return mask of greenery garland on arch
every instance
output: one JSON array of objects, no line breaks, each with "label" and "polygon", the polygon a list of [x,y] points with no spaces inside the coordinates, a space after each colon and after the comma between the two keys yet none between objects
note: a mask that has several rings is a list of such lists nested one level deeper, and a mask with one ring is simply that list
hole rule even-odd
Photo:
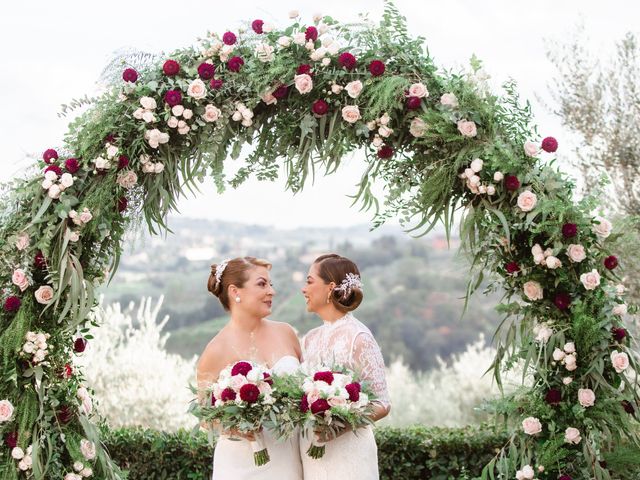
[{"label": "greenery garland on arch", "polygon": [[[620,478],[640,443],[636,433],[637,365],[622,318],[628,312],[609,246],[616,234],[607,220],[592,215],[598,206],[594,199],[573,202],[573,184],[545,160],[559,146],[551,136],[540,142],[527,105],[521,106],[513,84],[506,84],[503,97],[488,92],[475,60],[471,76],[439,71],[423,45],[425,39],[408,36],[405,20],[389,1],[380,24],[342,24],[325,15],[306,24],[296,13],[283,31],[257,19],[239,31],[208,35],[196,45],[162,58],[129,56],[109,92],[91,101],[91,107],[71,123],[62,148],[47,150],[28,178],[9,184],[0,212],[1,360],[0,425],[3,440],[0,457],[1,478],[118,478],[122,475],[101,447],[90,396],[72,359],[84,351],[96,301],[93,290],[116,270],[126,227],[142,212],[152,233],[166,229],[165,219],[181,193],[211,175],[220,187],[239,184],[253,174],[259,179],[273,179],[284,164],[288,188],[297,192],[317,170],[332,174],[346,153],[363,148],[368,160],[355,199],[376,212],[376,224],[397,215],[423,233],[441,220],[450,229],[456,209],[462,211],[461,237],[473,260],[469,294],[479,286],[484,272],[492,272],[494,288],[503,287],[506,296],[498,308],[506,316],[495,337],[499,348],[493,371],[499,382],[501,369],[523,361],[529,384],[498,405],[514,430],[509,443],[482,472],[482,478],[555,479]],[[254,149],[232,179],[223,178],[223,164],[228,155],[235,160],[246,143]],[[385,183],[384,211],[369,189],[374,179]]]}]

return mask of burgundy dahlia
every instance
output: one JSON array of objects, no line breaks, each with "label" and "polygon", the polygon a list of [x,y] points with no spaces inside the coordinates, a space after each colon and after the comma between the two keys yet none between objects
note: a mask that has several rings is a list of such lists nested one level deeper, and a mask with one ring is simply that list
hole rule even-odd
[{"label": "burgundy dahlia", "polygon": [[120,155],[118,158],[118,165],[117,169],[120,170],[124,169],[125,168],[129,165],[130,161],[127,155]]},{"label": "burgundy dahlia", "polygon": [[520,271],[520,268],[517,262],[513,261],[512,262],[508,262],[505,266],[507,273],[512,274],[516,273],[516,272]]},{"label": "burgundy dahlia", "polygon": [[305,413],[309,410],[309,406],[308,401],[306,394],[303,394],[302,398],[301,398],[299,407],[301,412]]},{"label": "burgundy dahlia", "polygon": [[571,476],[564,474],[566,475],[562,475],[557,479],[560,480],[573,480]]},{"label": "burgundy dahlia", "polygon": [[53,164],[51,164],[44,170],[44,174],[45,173],[49,171],[53,171],[57,176],[61,176],[63,172],[62,173],[62,169],[57,165]]},{"label": "burgundy dahlia", "polygon": [[612,255],[605,258],[604,263],[605,267],[609,270],[611,270],[615,269],[618,265],[618,260],[616,256]]},{"label": "burgundy dahlia", "polygon": [[319,371],[321,372],[316,372],[314,376],[314,381],[323,381],[328,384],[331,385],[334,379],[333,373],[328,371]]},{"label": "burgundy dahlia", "polygon": [[621,403],[623,408],[628,414],[632,414],[632,416],[635,412],[635,409],[632,403],[626,400],[623,400]]},{"label": "burgundy dahlia", "polygon": [[56,416],[58,420],[61,424],[66,424],[70,422],[73,418],[74,415],[73,410],[66,405],[62,405],[56,412]]},{"label": "burgundy dahlia", "polygon": [[244,401],[248,403],[255,403],[258,399],[260,392],[257,386],[253,384],[247,383],[240,388],[240,398]]},{"label": "burgundy dahlia", "polygon": [[327,102],[321,99],[317,99],[312,105],[312,112],[317,115],[324,115],[328,112],[329,106]]},{"label": "burgundy dahlia", "polygon": [[420,97],[410,96],[407,98],[406,105],[407,109],[411,110],[415,110],[419,108],[420,108],[422,101]]},{"label": "burgundy dahlia", "polygon": [[43,154],[43,159],[45,163],[50,164],[54,161],[58,159],[58,154],[56,150],[52,149],[47,149]]},{"label": "burgundy dahlia", "polygon": [[220,89],[223,85],[223,80],[213,78],[210,83],[210,87],[213,89]]},{"label": "burgundy dahlia", "polygon": [[21,305],[21,299],[15,296],[9,296],[5,301],[4,305],[3,307],[6,312],[10,312],[11,313],[15,312],[19,309]]},{"label": "burgundy dahlia", "polygon": [[167,104],[171,107],[178,105],[182,102],[182,96],[180,91],[178,90],[170,90],[165,93],[164,99]]},{"label": "burgundy dahlia", "polygon": [[236,35],[232,32],[228,31],[229,32],[225,32],[222,38],[224,44],[229,45],[233,45],[236,43],[237,39]]},{"label": "burgundy dahlia", "polygon": [[209,80],[213,78],[215,73],[215,66],[210,63],[204,62],[199,65],[198,69],[198,73],[201,79],[204,80]]},{"label": "burgundy dahlia", "polygon": [[288,93],[288,87],[285,85],[281,85],[271,94],[277,99],[282,99],[286,97]]},{"label": "burgundy dahlia", "polygon": [[513,191],[517,190],[520,186],[520,182],[516,176],[514,175],[506,175],[505,178],[505,186],[509,191]]},{"label": "burgundy dahlia", "polygon": [[560,403],[562,399],[562,395],[560,390],[552,388],[553,389],[549,389],[545,396],[545,401],[549,404],[554,406],[559,404]]},{"label": "burgundy dahlia", "polygon": [[244,64],[244,60],[240,57],[238,56],[233,56],[227,63],[227,67],[230,71],[235,72],[239,72],[241,68]]},{"label": "burgundy dahlia", "polygon": [[180,70],[180,66],[179,63],[174,60],[168,59],[163,65],[163,72],[168,76],[174,76],[178,74]]},{"label": "burgundy dahlia", "polygon": [[251,25],[254,32],[258,34],[263,34],[263,29],[264,21],[259,19],[257,19],[253,21]]},{"label": "burgundy dahlia", "polygon": [[318,36],[318,32],[317,28],[313,26],[308,26],[305,32],[305,37],[307,41],[310,40],[315,42],[317,40]]},{"label": "burgundy dahlia", "polygon": [[42,252],[41,251],[37,251],[35,256],[34,257],[34,264],[37,268],[42,269],[46,268],[46,260]]},{"label": "burgundy dahlia", "polygon": [[235,364],[232,368],[231,373],[232,376],[240,374],[244,376],[245,376],[249,373],[248,372],[252,370],[252,366],[249,362],[240,361]]},{"label": "burgundy dahlia", "polygon": [[577,230],[577,225],[573,223],[565,223],[562,228],[562,233],[565,239],[566,238],[571,238],[576,236],[577,234],[578,228]]},{"label": "burgundy dahlia", "polygon": [[5,443],[8,447],[12,449],[16,447],[18,443],[18,433],[17,431],[13,431],[8,433],[4,436]]},{"label": "burgundy dahlia", "polygon": [[618,328],[613,328],[612,330],[612,334],[615,340],[619,343],[621,343],[626,337],[628,333],[626,329],[620,327]]},{"label": "burgundy dahlia", "polygon": [[120,213],[124,212],[127,208],[128,204],[127,198],[123,196],[118,199],[117,206],[118,212]]},{"label": "burgundy dahlia", "polygon": [[339,56],[338,61],[340,65],[348,70],[353,70],[356,66],[357,62],[355,56],[352,54],[348,52],[344,52]]},{"label": "burgundy dahlia", "polygon": [[216,401],[218,400],[216,398],[212,391],[210,401],[212,406],[214,406]]},{"label": "burgundy dahlia", "polygon": [[125,82],[135,83],[136,82],[138,78],[138,74],[136,70],[132,68],[128,68],[123,71],[122,77]]},{"label": "burgundy dahlia", "polygon": [[266,383],[272,386],[273,384],[273,379],[272,379],[270,374],[266,372],[263,372],[263,376],[265,383]]},{"label": "burgundy dahlia", "polygon": [[318,414],[330,409],[330,406],[326,399],[318,399],[312,403],[310,407],[313,414]]},{"label": "burgundy dahlia", "polygon": [[349,394],[349,399],[354,402],[358,401],[360,396],[361,388],[360,384],[356,382],[349,384],[345,386],[345,388]]},{"label": "burgundy dahlia", "polygon": [[557,140],[553,137],[547,137],[542,141],[541,148],[545,151],[551,153],[555,152],[558,148],[558,144]]},{"label": "burgundy dahlia", "polygon": [[298,75],[307,74],[311,75],[311,66],[308,64],[302,64],[297,67],[296,72]]},{"label": "burgundy dahlia", "polygon": [[385,63],[380,60],[374,60],[369,64],[368,68],[371,75],[375,77],[380,76],[385,73]]},{"label": "burgundy dahlia", "polygon": [[70,158],[65,161],[65,168],[69,173],[73,174],[79,171],[80,166],[79,165],[78,159],[74,158]]},{"label": "burgundy dahlia", "polygon": [[555,296],[553,301],[557,308],[561,310],[565,310],[569,307],[571,303],[571,299],[570,295],[564,292],[560,292],[555,295]]},{"label": "burgundy dahlia", "polygon": [[224,402],[234,400],[236,399],[236,393],[232,388],[228,387],[221,392],[221,400]]},{"label": "burgundy dahlia", "polygon": [[378,150],[377,155],[380,159],[389,159],[393,156],[394,152],[393,148],[388,145],[384,145]]},{"label": "burgundy dahlia", "polygon": [[87,344],[88,343],[86,339],[82,337],[78,337],[74,342],[74,351],[77,353],[81,353],[85,351]]}]

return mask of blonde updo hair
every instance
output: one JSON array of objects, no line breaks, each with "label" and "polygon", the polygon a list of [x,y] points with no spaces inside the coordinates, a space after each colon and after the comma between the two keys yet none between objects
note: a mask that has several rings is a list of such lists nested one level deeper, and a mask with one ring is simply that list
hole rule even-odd
[{"label": "blonde updo hair", "polygon": [[264,267],[270,270],[272,266],[270,262],[253,257],[247,256],[245,257],[240,257],[229,260],[223,271],[219,283],[216,277],[216,272],[221,264],[211,264],[211,271],[207,286],[208,290],[217,297],[226,311],[230,311],[228,290],[229,285],[234,285],[239,288],[242,288],[249,277],[248,272],[252,269],[258,267]]},{"label": "blonde updo hair", "polygon": [[361,288],[354,286],[347,291],[338,288],[346,278],[348,273],[360,277],[359,270],[355,263],[349,259],[336,254],[327,254],[319,257],[314,261],[318,268],[318,275],[327,284],[333,282],[336,286],[330,295],[330,299],[335,308],[344,313],[350,312],[356,309],[361,303],[363,299],[363,292]]}]

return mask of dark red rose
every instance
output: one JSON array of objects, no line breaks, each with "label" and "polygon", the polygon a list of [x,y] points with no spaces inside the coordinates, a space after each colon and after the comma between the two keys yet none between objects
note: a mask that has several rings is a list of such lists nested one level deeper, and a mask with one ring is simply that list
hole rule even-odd
[{"label": "dark red rose", "polygon": [[571,238],[577,235],[577,225],[573,223],[565,223],[562,228],[562,233],[565,238]]},{"label": "dark red rose", "polygon": [[74,351],[77,353],[81,353],[85,351],[87,344],[88,343],[86,339],[82,337],[78,337],[74,342]]},{"label": "dark red rose", "polygon": [[371,75],[375,77],[380,76],[385,73],[385,67],[386,69],[384,62],[383,62],[379,60],[374,60],[369,64],[368,68]]},{"label": "dark red rose", "polygon": [[138,78],[138,74],[136,70],[132,68],[128,68],[123,71],[122,77],[125,82],[129,82],[134,83],[136,82]]},{"label": "dark red rose", "polygon": [[244,60],[240,57],[238,56],[233,56],[227,63],[227,67],[230,71],[235,72],[239,72],[241,68],[244,64]]},{"label": "dark red rose", "polygon": [[387,145],[384,145],[378,150],[377,155],[380,159],[389,159],[393,156],[394,152],[394,150],[391,146]]},{"label": "dark red rose", "polygon": [[117,206],[118,212],[120,213],[124,212],[127,208],[128,204],[127,198],[123,196],[118,199]]},{"label": "dark red rose", "polygon": [[13,431],[8,433],[4,436],[5,443],[8,447],[12,449],[16,447],[18,443],[18,433],[17,431]]},{"label": "dark red rose", "polygon": [[244,385],[240,389],[240,398],[244,401],[248,403],[255,403],[258,399],[260,392],[257,386],[249,383]]},{"label": "dark red rose", "polygon": [[220,89],[223,85],[223,80],[213,78],[210,83],[210,87],[213,89]]},{"label": "dark red rose", "polygon": [[115,143],[116,139],[116,136],[113,134],[109,134],[104,138],[104,142],[107,143],[111,143],[111,144]]},{"label": "dark red rose", "polygon": [[54,162],[54,161],[58,159],[58,153],[53,149],[47,149],[43,154],[43,159],[45,163],[50,164]]},{"label": "dark red rose", "polygon": [[555,295],[555,296],[553,301],[557,308],[561,310],[566,310],[570,305],[572,300],[571,299],[570,295],[564,292],[560,292]]},{"label": "dark red rose", "polygon": [[323,381],[328,384],[331,385],[334,379],[333,373],[329,371],[321,371],[315,373],[313,379],[314,377],[314,381]]},{"label": "dark red rose", "polygon": [[120,170],[124,169],[125,168],[129,165],[130,161],[127,155],[120,155],[118,159],[118,165],[117,169]]},{"label": "dark red rose", "polygon": [[618,260],[616,256],[611,255],[611,256],[606,257],[604,261],[604,264],[607,269],[611,270],[615,269],[618,265]]},{"label": "dark red rose", "polygon": [[620,327],[618,328],[613,328],[612,331],[613,336],[616,341],[620,343],[625,339],[628,333],[626,329]]},{"label": "dark red rose", "polygon": [[549,389],[545,396],[545,401],[549,404],[553,406],[554,406],[558,405],[561,401],[562,399],[562,395],[560,390],[551,388],[553,389]]},{"label": "dark red rose", "polygon": [[232,388],[228,387],[221,392],[221,400],[224,402],[231,401],[236,399],[236,393]]},{"label": "dark red rose", "polygon": [[321,99],[317,99],[312,105],[312,112],[317,115],[324,115],[328,112],[329,106],[327,102]]},{"label": "dark red rose", "polygon": [[571,476],[564,474],[566,475],[562,475],[557,479],[560,480],[573,480]]},{"label": "dark red rose", "polygon": [[318,414],[330,409],[330,406],[326,399],[318,399],[312,403],[310,407],[313,414]]},{"label": "dark red rose", "polygon": [[635,412],[635,408],[633,405],[633,404],[626,400],[623,400],[621,403],[623,408],[628,414],[632,414],[632,416]]},{"label": "dark red rose", "polygon": [[349,384],[345,386],[345,388],[349,394],[349,399],[354,402],[358,401],[360,397],[361,387],[359,383],[355,382]]},{"label": "dark red rose", "polygon": [[313,26],[309,26],[306,30],[305,35],[306,40],[316,41],[318,37],[318,32],[317,28]]},{"label": "dark red rose", "polygon": [[249,373],[248,372],[252,370],[252,366],[249,362],[240,361],[235,364],[232,368],[231,373],[232,377],[234,375],[242,374],[241,375],[245,376]]},{"label": "dark red rose", "polygon": [[79,171],[80,166],[79,165],[78,159],[74,158],[70,158],[65,161],[65,168],[69,173],[73,174]]},{"label": "dark red rose", "polygon": [[263,29],[264,21],[259,19],[257,19],[253,21],[251,25],[254,32],[258,34],[263,34]]},{"label": "dark red rose", "polygon": [[163,72],[168,76],[174,76],[178,74],[180,70],[180,66],[178,62],[174,61],[176,60],[166,60],[163,66]]},{"label": "dark red rose", "polygon": [[282,99],[286,97],[288,93],[288,87],[285,85],[281,85],[271,94],[277,99]]},{"label": "dark red rose", "polygon": [[307,64],[302,64],[297,67],[296,72],[298,75],[307,74],[311,75],[311,66]]},{"label": "dark red rose", "polygon": [[551,153],[555,152],[558,148],[558,144],[557,140],[553,137],[547,137],[542,141],[541,148],[545,151]]},{"label": "dark red rose", "polygon": [[516,176],[514,175],[506,175],[505,178],[505,187],[510,191],[517,191],[520,186],[520,182]]},{"label": "dark red rose", "polygon": [[339,56],[338,61],[340,65],[348,70],[353,70],[356,66],[357,62],[355,56],[350,53],[346,52],[344,52]]},{"label": "dark red rose", "polygon": [[512,274],[517,272],[520,271],[520,268],[517,262],[514,261],[507,263],[505,266],[507,273]]},{"label": "dark red rose", "polygon": [[57,418],[60,423],[65,424],[69,423],[73,418],[74,414],[73,415],[73,410],[66,405],[62,405],[56,412],[56,416]]},{"label": "dark red rose", "polygon": [[223,42],[227,45],[233,45],[236,43],[237,39],[236,35],[230,31],[226,32],[225,32],[222,38]]},{"label": "dark red rose", "polygon": [[165,102],[171,107],[178,105],[182,102],[182,96],[180,91],[178,90],[171,90],[167,91],[164,97]]},{"label": "dark red rose", "polygon": [[6,312],[10,312],[11,313],[15,312],[19,309],[21,305],[21,299],[15,296],[9,296],[5,301],[4,305],[3,307]]},{"label": "dark red rose", "polygon": [[420,108],[422,101],[421,97],[409,96],[406,101],[406,105],[407,109],[411,110],[415,110]]},{"label": "dark red rose", "polygon": [[53,164],[51,164],[44,170],[44,174],[45,173],[49,171],[52,171],[57,174],[55,175],[61,176],[63,172],[62,173],[62,169],[57,165]]},{"label": "dark red rose", "polygon": [[215,66],[210,63],[204,62],[199,65],[198,69],[198,73],[201,79],[205,80],[209,80],[213,78],[215,73]]},{"label": "dark red rose", "polygon": [[42,269],[46,268],[46,260],[42,252],[38,251],[35,256],[34,259],[34,264],[37,268]]},{"label": "dark red rose", "polygon": [[270,374],[266,372],[263,372],[263,377],[265,382],[270,385],[272,386],[273,384],[273,379],[272,379]]},{"label": "dark red rose", "polygon": [[214,406],[217,399],[216,398],[214,394],[212,392],[211,395],[211,405]]},{"label": "dark red rose", "polygon": [[301,412],[306,413],[309,409],[308,400],[306,395],[303,395],[300,401],[299,407]]}]

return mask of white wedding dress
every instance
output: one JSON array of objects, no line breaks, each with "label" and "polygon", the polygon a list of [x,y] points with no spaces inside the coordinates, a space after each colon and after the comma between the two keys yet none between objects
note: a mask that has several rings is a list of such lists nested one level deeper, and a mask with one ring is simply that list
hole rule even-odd
[{"label": "white wedding dress", "polygon": [[[249,441],[245,440],[231,439],[227,435],[221,434],[216,444],[213,461],[213,473],[212,480],[302,480],[302,469],[299,451],[299,438],[297,434],[286,440],[278,440],[271,435],[269,431],[263,430],[264,443],[268,450],[270,461],[262,466],[255,466],[253,450]],[[296,357],[288,355],[279,359],[271,368],[272,373],[277,374],[294,373],[301,365]]]},{"label": "white wedding dress", "polygon": [[[366,381],[375,394],[379,403],[385,406],[390,405],[385,376],[384,361],[379,346],[368,328],[349,313],[340,319],[332,323],[325,321],[323,325],[312,330],[302,340],[304,366],[304,370],[309,372],[319,365],[330,366],[336,364],[344,366],[360,374],[361,380]],[[303,466],[304,480],[379,480],[377,449],[372,427],[366,427],[353,432],[348,432],[326,443],[324,456],[319,459],[314,459],[305,454],[312,440],[309,436],[300,438],[300,454]]]}]

